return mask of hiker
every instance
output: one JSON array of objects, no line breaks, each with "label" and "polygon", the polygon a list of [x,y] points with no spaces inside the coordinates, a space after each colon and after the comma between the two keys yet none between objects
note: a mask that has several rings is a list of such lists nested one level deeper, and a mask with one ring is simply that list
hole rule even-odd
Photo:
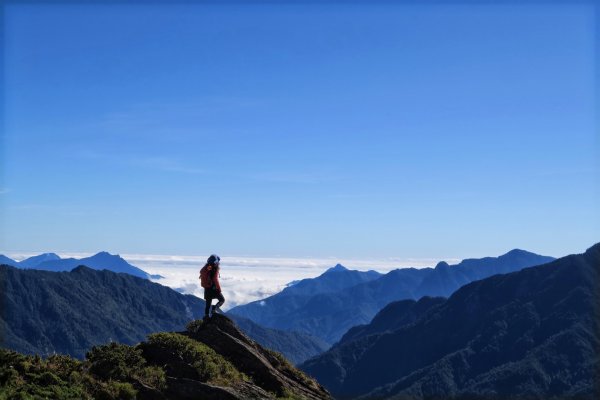
[{"label": "hiker", "polygon": [[[225,300],[221,292],[221,289],[219,281],[220,263],[220,257],[213,253],[207,260],[206,264],[204,266],[200,271],[200,275],[201,285],[204,289],[204,298],[206,302],[204,320],[208,319],[216,312],[221,313],[220,307],[224,304]],[[217,304],[213,306],[211,304],[213,299],[218,299]]]}]

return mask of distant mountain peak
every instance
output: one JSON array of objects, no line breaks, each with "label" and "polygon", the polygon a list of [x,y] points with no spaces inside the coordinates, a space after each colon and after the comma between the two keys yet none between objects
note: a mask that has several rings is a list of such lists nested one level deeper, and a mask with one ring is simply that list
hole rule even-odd
[{"label": "distant mountain peak", "polygon": [[444,261],[442,261],[438,263],[435,268],[436,270],[440,270],[449,269],[450,267],[448,263]]},{"label": "distant mountain peak", "polygon": [[34,256],[28,258],[19,262],[19,267],[30,268],[35,268],[40,264],[44,262],[51,261],[61,260],[60,256],[54,253],[50,252],[48,253],[44,253]]},{"label": "distant mountain peak", "polygon": [[102,251],[90,257],[87,258],[90,259],[94,259],[99,260],[102,262],[112,262],[127,263],[127,261],[122,257],[118,254],[112,254],[106,251]]},{"label": "distant mountain peak", "polygon": [[121,257],[118,255],[114,255],[106,251],[101,251],[94,255],[94,257],[99,257],[97,256],[104,257]]},{"label": "distant mountain peak", "polygon": [[344,271],[348,271],[348,269],[342,265],[338,263],[333,267],[327,270],[326,272],[333,272]]},{"label": "distant mountain peak", "polygon": [[47,259],[60,259],[60,256],[55,253],[51,252],[47,252],[49,253],[43,253],[39,255],[42,256],[46,258]]},{"label": "distant mountain peak", "polygon": [[515,256],[526,255],[530,255],[535,254],[525,250],[514,248],[516,249],[511,250],[502,256]]}]

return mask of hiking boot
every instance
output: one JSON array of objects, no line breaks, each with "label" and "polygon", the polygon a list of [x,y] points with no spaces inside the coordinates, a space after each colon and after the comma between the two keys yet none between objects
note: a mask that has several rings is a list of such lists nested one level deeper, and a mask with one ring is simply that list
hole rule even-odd
[{"label": "hiking boot", "polygon": [[205,315],[203,318],[203,322],[209,322],[210,318],[210,317],[209,315]]},{"label": "hiking boot", "polygon": [[214,313],[222,314],[222,312],[220,308],[218,306],[214,305],[213,307],[212,305],[212,310],[211,314],[216,314]]}]

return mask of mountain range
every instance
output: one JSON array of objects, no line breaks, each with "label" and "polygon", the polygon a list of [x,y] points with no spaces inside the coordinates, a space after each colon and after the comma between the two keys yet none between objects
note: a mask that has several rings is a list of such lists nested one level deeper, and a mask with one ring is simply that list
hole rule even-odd
[{"label": "mountain range", "polygon": [[406,268],[394,270],[384,275],[371,271],[367,272],[351,271],[339,265],[327,271],[317,278],[307,279],[286,288],[281,292],[267,298],[232,308],[231,313],[250,319],[262,326],[285,330],[291,330],[305,333],[318,337],[331,345],[335,344],[348,330],[354,326],[368,323],[381,309],[391,302],[406,299],[417,299],[423,296],[447,296],[466,283],[497,274],[501,274],[519,270],[523,268],[546,263],[555,259],[516,249],[498,257],[489,257],[478,259],[466,259],[456,265],[449,265],[442,261],[434,268]]},{"label": "mountain range", "polygon": [[0,269],[0,277],[3,288],[3,303],[1,319],[3,336],[2,346],[27,354],[49,355],[54,353],[67,354],[80,358],[93,346],[111,341],[129,344],[137,343],[150,333],[159,331],[183,329],[187,322],[203,314],[204,301],[190,295],[182,295],[167,287],[128,274],[94,270],[83,266],[77,267],[69,272],[55,272],[32,269],[19,269],[4,265]]},{"label": "mountain range", "polygon": [[114,272],[125,273],[135,276],[147,279],[158,279],[163,278],[159,275],[150,275],[141,269],[130,264],[118,255],[113,255],[107,252],[103,251],[92,256],[78,259],[76,258],[69,258],[63,259],[55,253],[45,253],[35,256],[30,257],[19,262],[0,254],[0,264],[10,265],[18,268],[29,269],[34,269],[58,272],[59,271],[69,271],[81,265],[94,269],[100,270],[105,269]]},{"label": "mountain range", "polygon": [[[53,272],[34,269],[19,269],[4,264],[0,269],[0,285],[2,289],[0,299],[0,346],[28,354],[67,354],[81,359],[93,345],[112,341],[128,344],[135,344],[152,332],[182,329],[188,321],[203,315],[205,301],[190,295],[186,295],[143,278],[104,270],[94,270],[81,265],[69,272]],[[320,340],[307,334],[264,328],[244,318],[232,316],[249,336],[266,347],[279,352],[297,364],[326,350],[328,346]]]},{"label": "mountain range", "polygon": [[338,399],[409,399],[452,398],[594,399],[599,398],[598,383],[600,337],[598,322],[599,302],[600,244],[596,244],[583,254],[567,256],[546,264],[472,282],[460,288],[446,300],[423,297],[419,301],[407,300],[390,304],[378,313],[370,324],[350,330],[337,345],[325,353],[302,364],[301,368],[320,382]]}]

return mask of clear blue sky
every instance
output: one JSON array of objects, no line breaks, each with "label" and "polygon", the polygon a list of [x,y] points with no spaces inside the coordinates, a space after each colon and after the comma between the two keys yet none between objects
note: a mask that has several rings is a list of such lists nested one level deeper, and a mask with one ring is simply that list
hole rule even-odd
[{"label": "clear blue sky", "polygon": [[1,251],[109,251],[117,253],[196,254],[210,253],[270,256],[405,257],[458,257],[496,255],[516,247],[556,256],[582,251],[600,239],[599,145],[594,104],[594,18],[592,6],[551,4],[486,6],[360,4],[232,5],[7,5],[4,13],[5,121],[2,139]]}]

